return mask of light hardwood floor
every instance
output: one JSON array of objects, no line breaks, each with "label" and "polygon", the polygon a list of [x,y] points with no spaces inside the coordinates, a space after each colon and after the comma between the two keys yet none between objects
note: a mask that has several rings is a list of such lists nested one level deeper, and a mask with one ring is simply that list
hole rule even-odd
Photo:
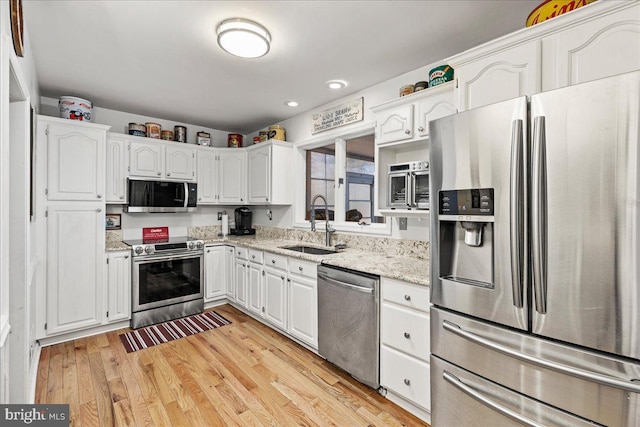
[{"label": "light hardwood floor", "polygon": [[43,348],[39,366],[36,391],[36,403],[69,403],[72,426],[314,426],[429,426],[306,349],[228,305],[214,308],[233,324],[128,354],[117,336],[127,330],[121,330]]}]

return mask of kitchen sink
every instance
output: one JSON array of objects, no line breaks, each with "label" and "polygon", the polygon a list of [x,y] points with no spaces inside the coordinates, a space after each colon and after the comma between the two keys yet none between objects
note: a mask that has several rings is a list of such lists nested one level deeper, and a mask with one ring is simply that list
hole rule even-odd
[{"label": "kitchen sink", "polygon": [[333,254],[338,252],[332,249],[326,249],[308,246],[300,245],[295,246],[286,246],[280,248],[298,252],[316,255],[320,255]]}]

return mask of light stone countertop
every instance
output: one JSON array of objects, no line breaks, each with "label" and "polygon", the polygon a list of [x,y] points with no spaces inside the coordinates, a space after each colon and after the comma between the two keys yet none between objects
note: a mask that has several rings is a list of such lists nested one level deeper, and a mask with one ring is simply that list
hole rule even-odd
[{"label": "light stone countertop", "polygon": [[[281,248],[285,246],[301,245],[324,248],[324,246],[297,240],[288,240],[256,237],[257,236],[213,236],[201,238],[207,244],[225,244],[236,245],[307,260],[369,273],[424,286],[430,286],[429,260],[397,255],[387,255],[378,252],[358,250],[349,248],[341,250],[334,254],[316,255],[298,252]],[[107,242],[106,251],[127,250],[131,247],[121,242]]]}]

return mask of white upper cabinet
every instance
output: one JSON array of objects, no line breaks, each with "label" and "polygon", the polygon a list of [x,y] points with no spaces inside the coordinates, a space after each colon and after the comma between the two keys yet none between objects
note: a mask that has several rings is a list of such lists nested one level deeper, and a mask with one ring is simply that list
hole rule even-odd
[{"label": "white upper cabinet", "polygon": [[143,139],[129,141],[129,146],[130,155],[129,176],[134,177],[147,178],[165,180],[190,181],[195,181],[195,148],[187,147],[185,145],[171,142],[162,142],[157,140],[147,141]]},{"label": "white upper cabinet", "polygon": [[540,92],[541,87],[540,48],[540,42],[536,40],[523,44],[514,46],[466,63],[450,63],[454,67],[457,84],[457,110],[463,111],[526,95],[530,95]]},{"label": "white upper cabinet", "polygon": [[247,177],[246,156],[246,151],[238,149],[222,150],[219,153],[219,180],[218,187],[219,195],[218,202],[230,204],[239,203],[246,203],[246,182]]},{"label": "white upper cabinet", "polygon": [[38,119],[40,132],[40,137],[45,138],[48,154],[48,169],[47,190],[48,200],[73,201],[103,201],[105,192],[105,150],[106,132],[110,127],[106,126],[61,119],[39,116]]},{"label": "white upper cabinet", "polygon": [[281,143],[277,141],[268,141],[270,142],[254,145],[247,148],[248,166],[248,202],[252,204],[291,204],[293,191],[290,176],[290,171],[292,147],[290,143]]},{"label": "white upper cabinet", "polygon": [[197,191],[198,193],[197,204],[215,204],[217,201],[218,168],[217,151],[208,147],[199,148],[197,155]]},{"label": "white upper cabinet", "polygon": [[377,145],[400,142],[410,142],[427,139],[429,135],[429,121],[434,120],[455,113],[453,94],[453,82],[430,88],[402,97],[392,100],[372,108],[376,118],[375,140]]},{"label": "white upper cabinet", "polygon": [[128,174],[128,167],[129,159],[126,140],[109,133],[107,137],[106,152],[106,181],[105,190],[107,203],[116,204],[123,204],[127,202],[126,197],[127,191],[126,186]]},{"label": "white upper cabinet", "polygon": [[571,27],[559,33],[543,38],[543,62],[545,66],[543,74],[543,90],[548,90],[628,72],[640,69],[640,3],[634,2],[612,13],[594,17],[579,26]]}]

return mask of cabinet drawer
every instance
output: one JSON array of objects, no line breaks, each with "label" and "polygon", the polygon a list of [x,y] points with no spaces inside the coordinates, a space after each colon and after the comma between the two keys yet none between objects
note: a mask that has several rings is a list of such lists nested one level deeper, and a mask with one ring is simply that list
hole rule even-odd
[{"label": "cabinet drawer", "polygon": [[383,302],[382,306],[381,337],[381,342],[425,361],[428,362],[430,353],[430,320],[428,314],[400,307]]},{"label": "cabinet drawer", "polygon": [[268,252],[264,253],[264,262],[265,266],[269,266],[280,269],[286,270],[287,266],[287,257],[282,255],[273,254]]},{"label": "cabinet drawer", "polygon": [[248,249],[248,258],[247,258],[249,261],[261,264],[263,263],[263,252],[258,250],[252,249]]},{"label": "cabinet drawer", "polygon": [[429,311],[430,300],[429,287],[425,286],[411,284],[393,279],[386,278],[382,278],[381,283],[381,292],[383,300],[395,303],[406,307],[411,308],[425,312]]},{"label": "cabinet drawer", "polygon": [[383,345],[381,351],[381,384],[401,396],[430,411],[430,365],[427,363],[409,356]]},{"label": "cabinet drawer", "polygon": [[295,258],[289,257],[289,273],[295,274],[311,278],[316,278],[317,268],[317,264],[312,262],[302,260]]},{"label": "cabinet drawer", "polygon": [[248,260],[248,250],[247,248],[239,247],[235,247],[235,255],[236,259]]}]

